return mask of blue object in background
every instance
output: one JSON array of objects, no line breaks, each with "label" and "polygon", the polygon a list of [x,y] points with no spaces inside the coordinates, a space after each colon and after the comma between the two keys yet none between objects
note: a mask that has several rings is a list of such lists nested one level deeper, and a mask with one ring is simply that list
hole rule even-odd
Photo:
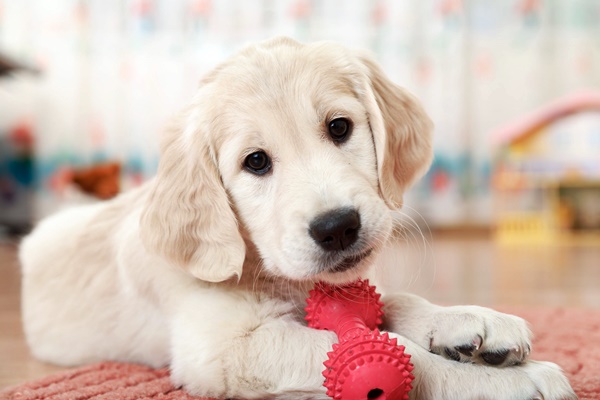
[{"label": "blue object in background", "polygon": [[16,135],[12,135],[8,132],[0,132],[0,227],[5,228],[8,232],[17,234],[26,232],[33,223],[33,195],[35,187],[35,173],[32,144],[30,140],[26,141],[16,140],[22,137]]}]

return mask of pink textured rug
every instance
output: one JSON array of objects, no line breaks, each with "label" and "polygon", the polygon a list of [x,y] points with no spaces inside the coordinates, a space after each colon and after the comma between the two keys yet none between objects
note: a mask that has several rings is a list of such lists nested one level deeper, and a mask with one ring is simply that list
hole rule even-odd
[{"label": "pink textured rug", "polygon": [[545,308],[533,309],[503,308],[502,311],[518,315],[529,321],[534,334],[532,358],[535,359],[555,362],[563,368],[580,400],[600,400],[600,310],[560,309],[549,309]]},{"label": "pink textured rug", "polygon": [[181,400],[198,400],[180,389],[174,388],[169,379],[169,374],[167,369],[155,370],[145,366],[132,364],[105,362],[54,374],[36,381],[30,382],[0,391],[0,400],[35,400],[39,399],[50,400],[81,400],[85,399],[104,400],[136,400],[140,399]]},{"label": "pink textured rug", "polygon": [[[125,400],[133,399],[196,400],[181,390],[171,386],[167,369],[155,370],[144,366],[106,362],[58,373],[36,381],[27,383],[0,391],[0,399],[29,400],[39,399],[50,400],[116,399]],[[503,308],[502,311],[519,315],[530,321],[535,335],[532,358],[556,362],[564,369],[580,399],[585,400],[600,399],[600,310],[529,309]]]}]

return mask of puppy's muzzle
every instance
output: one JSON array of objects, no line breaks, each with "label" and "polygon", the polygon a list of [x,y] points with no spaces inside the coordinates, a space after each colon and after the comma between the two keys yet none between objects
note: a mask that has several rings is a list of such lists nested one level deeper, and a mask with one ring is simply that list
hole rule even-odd
[{"label": "puppy's muzzle", "polygon": [[356,209],[352,208],[339,208],[324,213],[316,217],[309,225],[309,234],[318,245],[325,251],[340,251],[348,248],[357,241],[361,224],[360,215]]}]

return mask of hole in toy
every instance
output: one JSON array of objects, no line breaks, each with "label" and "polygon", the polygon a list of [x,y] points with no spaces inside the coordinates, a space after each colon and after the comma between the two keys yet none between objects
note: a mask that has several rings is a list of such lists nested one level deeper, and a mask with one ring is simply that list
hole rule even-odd
[{"label": "hole in toy", "polygon": [[367,395],[367,399],[370,400],[385,400],[385,398],[383,390],[378,388],[376,388],[371,390],[370,390]]}]

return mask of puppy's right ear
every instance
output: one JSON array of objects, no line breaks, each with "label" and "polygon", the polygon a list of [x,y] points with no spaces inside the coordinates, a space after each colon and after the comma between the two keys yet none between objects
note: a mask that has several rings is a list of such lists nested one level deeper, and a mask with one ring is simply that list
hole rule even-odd
[{"label": "puppy's right ear", "polygon": [[362,54],[359,58],[370,88],[364,91],[365,102],[373,135],[378,166],[379,182],[382,196],[390,208],[397,209],[402,205],[404,192],[412,183],[426,171],[430,164],[433,156],[432,143],[432,136],[433,124],[418,101],[410,94],[387,78],[380,66],[371,58]]},{"label": "puppy's right ear", "polygon": [[188,271],[191,275],[202,280],[213,282],[220,282],[233,277],[240,278],[245,255],[245,245],[240,233],[235,215],[230,205],[228,196],[223,186],[217,167],[216,155],[207,128],[203,128],[198,121],[193,121],[194,115],[191,109],[183,113],[183,118],[176,119],[166,132],[162,142],[161,155],[156,178],[150,183],[151,187],[140,221],[141,238],[148,250],[157,254]]}]

